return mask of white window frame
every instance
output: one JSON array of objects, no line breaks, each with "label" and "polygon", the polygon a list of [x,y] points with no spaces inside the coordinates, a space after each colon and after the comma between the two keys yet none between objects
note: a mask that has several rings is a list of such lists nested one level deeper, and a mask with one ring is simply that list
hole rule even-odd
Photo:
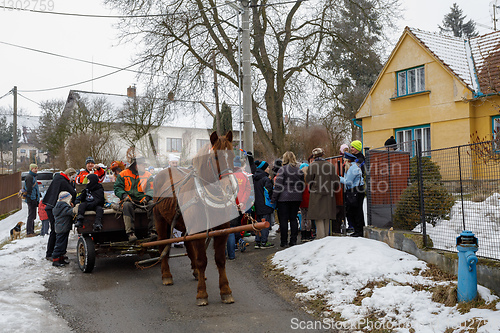
[{"label": "white window frame", "polygon": [[182,152],[182,138],[166,138],[167,146],[167,151],[170,152]]},{"label": "white window frame", "polygon": [[413,94],[425,91],[425,66],[421,66],[397,72],[397,96],[399,97]]}]

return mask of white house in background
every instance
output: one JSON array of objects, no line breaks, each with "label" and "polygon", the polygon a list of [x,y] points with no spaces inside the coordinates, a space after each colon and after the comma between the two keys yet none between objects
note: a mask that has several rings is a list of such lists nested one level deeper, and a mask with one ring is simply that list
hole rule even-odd
[{"label": "white house in background", "polygon": [[[17,149],[17,168],[22,171],[26,171],[29,164],[34,162],[38,164],[43,164],[47,162],[48,157],[46,152],[38,149],[35,145],[35,141],[33,135],[35,130],[38,129],[40,117],[26,114],[18,114],[17,119],[17,127],[20,133],[18,139],[19,145]],[[0,167],[10,168],[12,165],[12,152],[3,153],[4,165]],[[6,115],[6,120],[8,124],[13,122],[13,115]]]},{"label": "white house in background", "polygon": [[[135,145],[139,147],[146,145],[151,152],[152,149],[150,143],[152,138],[157,154],[158,162],[162,165],[166,165],[169,155],[174,154],[181,157],[181,161],[192,158],[199,150],[203,146],[209,142],[209,137],[211,133],[213,124],[213,118],[210,114],[200,103],[195,102],[175,101],[169,103],[170,112],[166,120],[162,126],[152,131],[151,138],[143,138]],[[123,108],[127,99],[135,97],[135,88],[128,88],[128,96],[122,95],[72,90],[69,93],[64,112],[71,112],[76,106],[77,101],[83,99],[90,101],[100,98],[104,98],[110,103],[117,112]],[[118,158],[126,161],[126,154],[129,144],[122,138],[118,135],[114,135],[114,142],[119,148]],[[239,138],[240,140],[238,117],[233,109],[233,144],[235,148],[239,148]],[[118,122],[116,126],[121,126]]]}]

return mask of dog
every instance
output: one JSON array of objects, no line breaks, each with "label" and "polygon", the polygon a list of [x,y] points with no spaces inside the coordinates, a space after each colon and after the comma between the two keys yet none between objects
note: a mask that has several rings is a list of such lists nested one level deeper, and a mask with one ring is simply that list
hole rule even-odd
[{"label": "dog", "polygon": [[11,241],[16,239],[20,239],[21,237],[21,228],[23,224],[26,224],[23,222],[18,222],[15,227],[10,230],[10,239]]}]

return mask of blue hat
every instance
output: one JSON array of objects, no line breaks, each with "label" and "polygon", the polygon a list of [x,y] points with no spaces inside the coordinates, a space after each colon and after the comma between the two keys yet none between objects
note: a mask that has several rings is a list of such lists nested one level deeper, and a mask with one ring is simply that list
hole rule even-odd
[{"label": "blue hat", "polygon": [[257,165],[257,169],[258,168],[262,170],[266,170],[269,165],[266,161],[262,161]]},{"label": "blue hat", "polygon": [[351,161],[356,161],[357,159],[357,157],[350,153],[346,153],[348,152],[344,153],[344,154],[343,158]]},{"label": "blue hat", "polygon": [[309,165],[310,164],[303,162],[305,163],[302,163],[299,168],[299,169],[303,169],[304,167],[308,167]]}]

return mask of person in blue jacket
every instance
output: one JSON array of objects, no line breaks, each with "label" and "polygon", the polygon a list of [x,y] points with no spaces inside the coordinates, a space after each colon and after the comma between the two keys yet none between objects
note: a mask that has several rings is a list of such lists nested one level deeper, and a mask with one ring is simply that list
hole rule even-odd
[{"label": "person in blue jacket", "polygon": [[30,170],[28,174],[25,179],[25,186],[27,194],[26,197],[26,201],[28,208],[28,214],[26,228],[26,236],[29,237],[37,236],[34,230],[34,221],[36,217],[37,211],[38,206],[40,198],[40,193],[37,180],[37,176],[38,166],[35,164],[30,164]]},{"label": "person in blue jacket", "polygon": [[344,186],[345,190],[344,203],[346,210],[346,216],[348,220],[354,228],[354,233],[350,236],[359,237],[363,236],[364,219],[363,204],[365,194],[362,168],[364,161],[360,162],[358,158],[352,154],[348,153],[344,153],[344,159],[347,161],[346,166],[347,171],[343,177],[340,177],[340,181]]}]

